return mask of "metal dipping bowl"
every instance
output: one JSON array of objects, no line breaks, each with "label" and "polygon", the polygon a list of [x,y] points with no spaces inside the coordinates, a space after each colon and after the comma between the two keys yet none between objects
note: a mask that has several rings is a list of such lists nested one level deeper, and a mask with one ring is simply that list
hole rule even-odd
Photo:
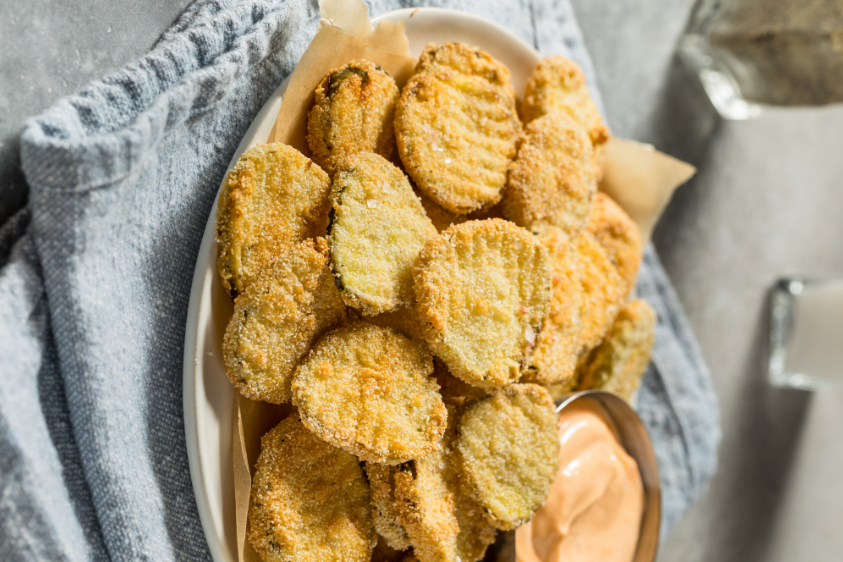
[{"label": "metal dipping bowl", "polygon": [[[644,509],[637,548],[632,562],[653,562],[656,557],[659,541],[661,510],[661,496],[658,466],[650,438],[642,422],[630,405],[615,395],[600,390],[588,390],[570,394],[556,400],[558,413],[575,402],[581,404],[585,401],[591,402],[593,406],[599,406],[614,421],[621,438],[621,444],[627,452],[637,463],[642,480],[644,495]],[[500,562],[515,562],[515,531],[499,534],[499,540],[490,548],[485,560],[496,560]]]}]

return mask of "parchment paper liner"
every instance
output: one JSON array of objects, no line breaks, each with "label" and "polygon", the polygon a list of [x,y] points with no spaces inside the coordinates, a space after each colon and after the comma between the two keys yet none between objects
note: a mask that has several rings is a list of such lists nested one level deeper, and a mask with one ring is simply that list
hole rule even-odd
[{"label": "parchment paper liner", "polygon": [[[372,29],[365,4],[358,0],[321,0],[320,5],[322,19],[316,34],[290,78],[269,142],[283,142],[307,155],[311,154],[306,142],[306,118],[313,101],[313,90],[327,72],[352,60],[364,58],[382,66],[402,88],[411,75],[417,61],[409,56],[408,43],[403,24],[385,21]],[[652,230],[677,187],[688,180],[696,171],[694,167],[657,151],[649,145],[613,138],[607,146],[605,172],[600,188],[618,202],[639,226],[645,239],[649,240]],[[250,495],[251,476],[260,448],[260,438],[282,419],[295,410],[292,406],[254,402],[237,394],[233,436],[233,455],[238,554],[239,562],[261,562],[259,557],[245,538]]]}]

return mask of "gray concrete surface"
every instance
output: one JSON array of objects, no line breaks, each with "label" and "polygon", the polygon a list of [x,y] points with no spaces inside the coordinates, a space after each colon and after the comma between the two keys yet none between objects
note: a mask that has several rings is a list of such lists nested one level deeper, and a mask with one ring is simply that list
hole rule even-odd
[{"label": "gray concrete surface", "polygon": [[59,98],[75,91],[144,54],[191,0],[96,1],[74,0],[0,0],[0,120],[0,224],[25,203],[27,194],[24,178],[20,170],[18,137],[26,118],[38,114]]},{"label": "gray concrete surface", "polygon": [[[843,550],[843,534],[836,529],[843,516],[843,485],[837,467],[843,465],[843,392],[808,394],[769,389],[764,378],[767,290],[776,277],[791,273],[843,273],[843,190],[837,188],[843,173],[843,160],[836,155],[843,144],[843,109],[780,111],[750,122],[720,122],[697,83],[674,58],[674,46],[692,6],[692,0],[657,1],[653,0],[573,0],[598,74],[610,124],[617,135],[652,143],[662,150],[698,165],[700,174],[676,194],[655,234],[655,242],[708,359],[722,407],[724,432],[720,468],[709,491],[665,541],[659,562],[837,560]],[[38,113],[52,102],[144,53],[189,0],[159,2],[34,0],[25,3],[0,0],[0,222],[25,201],[25,191],[18,168],[16,138],[26,116]]]}]

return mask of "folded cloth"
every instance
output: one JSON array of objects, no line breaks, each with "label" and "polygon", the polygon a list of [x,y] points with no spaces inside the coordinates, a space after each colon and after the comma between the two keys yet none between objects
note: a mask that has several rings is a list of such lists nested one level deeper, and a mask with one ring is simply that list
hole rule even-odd
[{"label": "folded cloth", "polygon": [[[30,187],[30,205],[0,230],[0,503],[0,558],[4,560],[210,560],[189,477],[182,409],[182,364],[186,313],[194,266],[205,224],[224,173],[239,140],[266,99],[294,67],[314,33],[320,14],[315,0],[197,0],[145,58],[63,100],[27,124],[21,143],[23,169]],[[664,534],[702,491],[714,469],[719,435],[717,406],[706,367],[676,298],[652,248],[647,249],[637,288],[660,314],[653,359],[639,395],[639,410],[652,435],[661,468]],[[507,27],[546,54],[564,54],[580,62],[596,95],[592,69],[567,0],[462,0],[422,1],[372,0],[370,14],[408,6],[437,5],[474,12]]]}]

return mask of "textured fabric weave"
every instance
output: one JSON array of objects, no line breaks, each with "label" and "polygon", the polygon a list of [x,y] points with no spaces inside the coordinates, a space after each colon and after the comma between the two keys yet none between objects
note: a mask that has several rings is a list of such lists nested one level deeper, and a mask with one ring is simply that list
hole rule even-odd
[{"label": "textured fabric weave", "polygon": [[[315,0],[200,0],[194,3],[148,55],[29,121],[21,142],[22,162],[30,190],[30,205],[0,229],[0,546],[0,560],[98,560],[203,561],[211,559],[199,521],[188,468],[182,410],[182,357],[189,290],[203,229],[227,165],[243,134],[269,95],[293,69],[315,31],[319,16]],[[702,491],[714,469],[719,438],[718,412],[705,363],[652,247],[644,260],[638,290],[659,312],[655,351],[639,397],[639,410],[653,437],[661,467],[664,529],[668,529]],[[536,46],[544,55],[563,54],[581,63],[596,94],[593,72],[567,0],[452,0],[421,2],[374,0],[369,4],[372,15],[401,7],[440,6],[466,10],[496,21]]]}]

